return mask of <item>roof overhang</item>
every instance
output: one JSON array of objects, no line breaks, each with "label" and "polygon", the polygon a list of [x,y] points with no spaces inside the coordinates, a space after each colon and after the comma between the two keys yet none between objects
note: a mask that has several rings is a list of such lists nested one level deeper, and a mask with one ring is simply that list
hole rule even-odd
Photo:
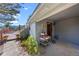
[{"label": "roof overhang", "polygon": [[48,3],[43,3],[45,4],[40,4],[36,10],[30,18],[27,24],[32,24],[34,22],[38,22],[47,18],[54,15],[59,13],[77,4],[73,3],[52,3],[54,4]]}]

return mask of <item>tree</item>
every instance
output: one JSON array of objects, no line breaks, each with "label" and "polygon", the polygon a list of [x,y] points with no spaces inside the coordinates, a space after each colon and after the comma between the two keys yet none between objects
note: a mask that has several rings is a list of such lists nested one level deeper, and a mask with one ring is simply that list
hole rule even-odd
[{"label": "tree", "polygon": [[8,21],[12,21],[16,19],[14,16],[15,16],[20,12],[20,8],[21,8],[20,4],[16,3],[1,3],[0,6],[0,22],[4,23],[4,22]]},{"label": "tree", "polygon": [[11,23],[10,22],[6,22],[4,26],[7,28],[8,27],[10,27]]},{"label": "tree", "polygon": [[0,5],[0,13],[3,14],[9,14],[13,15],[19,13],[19,8],[21,7],[20,4],[16,3],[3,3],[1,4]]}]

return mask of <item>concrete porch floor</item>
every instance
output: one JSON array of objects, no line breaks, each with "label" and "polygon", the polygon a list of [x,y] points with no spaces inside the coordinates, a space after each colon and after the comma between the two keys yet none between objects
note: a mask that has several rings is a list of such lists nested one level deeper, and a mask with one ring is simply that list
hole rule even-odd
[{"label": "concrete porch floor", "polygon": [[[69,43],[65,42],[56,42],[56,44],[49,43],[51,44],[47,47],[42,49],[43,51],[44,51],[46,52],[40,55],[45,56],[79,56],[79,46]],[[45,50],[43,50],[43,49],[44,49]]]}]

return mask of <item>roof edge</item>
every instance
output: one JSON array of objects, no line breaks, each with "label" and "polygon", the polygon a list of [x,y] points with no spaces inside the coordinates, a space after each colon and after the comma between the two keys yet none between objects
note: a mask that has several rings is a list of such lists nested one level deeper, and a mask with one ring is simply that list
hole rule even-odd
[{"label": "roof edge", "polygon": [[36,10],[37,10],[41,3],[38,3],[38,4],[33,12],[29,17],[27,20],[27,24],[30,19],[34,14]]}]

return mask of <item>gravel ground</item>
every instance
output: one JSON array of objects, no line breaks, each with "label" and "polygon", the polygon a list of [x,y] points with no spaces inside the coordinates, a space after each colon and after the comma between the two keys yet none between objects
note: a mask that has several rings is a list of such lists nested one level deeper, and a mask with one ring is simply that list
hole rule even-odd
[{"label": "gravel ground", "polygon": [[20,33],[18,32],[14,32],[12,33],[8,33],[3,35],[8,35],[8,39],[6,40],[9,40],[2,45],[0,45],[0,55],[3,56],[28,56],[28,53],[24,51],[24,50],[20,45],[20,41],[12,40],[15,39],[16,39],[16,34]]},{"label": "gravel ground", "polygon": [[28,53],[24,51],[22,47],[20,46],[20,42],[15,40],[10,41],[6,42],[2,48],[3,48],[2,52],[3,50],[3,54],[0,56],[28,56]]}]

